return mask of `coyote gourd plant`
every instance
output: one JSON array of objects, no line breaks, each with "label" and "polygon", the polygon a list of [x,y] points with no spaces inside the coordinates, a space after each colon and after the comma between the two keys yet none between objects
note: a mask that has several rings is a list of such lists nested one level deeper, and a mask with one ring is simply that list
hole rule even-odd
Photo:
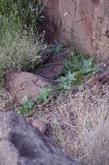
[{"label": "coyote gourd plant", "polygon": [[64,74],[66,74],[70,71],[71,73],[76,72],[78,72],[82,74],[83,75],[85,75],[95,72],[96,68],[95,70],[94,63],[95,59],[94,55],[93,57],[86,58],[83,54],[79,53],[75,53],[74,55],[72,54],[68,59],[64,60]]},{"label": "coyote gourd plant", "polygon": [[73,72],[74,73],[68,72],[65,76],[61,76],[58,80],[58,84],[56,88],[58,89],[56,90],[60,90],[63,91],[69,89],[71,86],[73,81],[74,82],[76,80],[75,75],[77,73]]},{"label": "coyote gourd plant", "polygon": [[80,53],[72,55],[70,57],[65,60],[64,59],[63,65],[64,63],[64,71],[62,76],[58,80],[59,83],[57,87],[60,90],[65,90],[70,88],[72,84],[76,85],[76,84],[80,83],[83,78],[85,75],[94,73],[96,70],[95,66],[94,68],[94,63],[95,57],[86,58],[85,56]]}]

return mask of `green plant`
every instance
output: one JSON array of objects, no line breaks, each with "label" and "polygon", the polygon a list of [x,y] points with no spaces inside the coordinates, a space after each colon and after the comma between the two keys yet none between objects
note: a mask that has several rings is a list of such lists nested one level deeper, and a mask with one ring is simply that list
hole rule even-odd
[{"label": "green plant", "polygon": [[26,0],[27,1],[23,0],[18,0],[20,1],[15,0],[15,1],[17,7],[18,15],[21,21],[23,27],[26,27],[24,26],[29,27],[34,26],[39,22],[43,20],[44,18],[42,15],[43,8],[41,2],[42,1],[36,0],[30,0],[32,1]]},{"label": "green plant", "polygon": [[28,100],[21,105],[18,109],[18,113],[19,112],[23,114],[25,114],[29,113],[32,108],[34,104],[32,100],[30,99]]},{"label": "green plant", "polygon": [[76,73],[75,72],[71,73],[72,72],[68,72],[65,76],[60,76],[62,77],[58,79],[58,85],[56,87],[57,90],[59,90],[63,91],[69,89],[73,83],[76,79],[76,77],[75,79]]},{"label": "green plant", "polygon": [[[38,22],[43,20],[44,16],[43,18],[42,13],[43,8],[40,0],[30,0],[32,1],[26,0],[0,0],[0,16],[4,16],[8,18],[8,17],[13,16],[17,18],[15,19],[19,19],[21,23],[23,28],[27,28],[35,26]],[[10,19],[9,22],[11,21]]]},{"label": "green plant", "polygon": [[43,102],[47,101],[49,96],[50,96],[51,92],[58,91],[64,91],[71,88],[72,85],[76,85],[76,84],[80,83],[84,76],[88,74],[94,73],[96,70],[94,66],[94,58],[87,58],[82,55],[83,54],[77,54],[79,55],[75,55],[70,57],[64,61],[64,72],[62,76],[61,74],[61,77],[56,80],[57,82],[57,84],[55,86],[53,85],[49,87],[43,88],[41,94],[37,97],[37,101],[42,102]]},{"label": "green plant", "polygon": [[5,16],[0,16],[0,41],[1,39],[0,44],[1,44],[3,40],[7,35],[11,34],[13,38],[15,37],[16,33],[20,32],[21,26],[20,20],[16,17],[12,15],[8,16],[9,17]]},{"label": "green plant", "polygon": [[[44,46],[40,49],[39,50],[39,55],[40,53],[43,54],[46,50],[46,53],[50,54],[48,53],[55,54],[59,53],[62,49],[63,45],[60,43],[56,41],[54,42],[49,45],[46,46],[48,47],[44,47]],[[43,36],[40,37],[45,38]]]},{"label": "green plant", "polygon": [[50,94],[52,91],[53,90],[52,87],[46,87],[42,89],[41,94],[35,99],[39,102],[46,102],[47,101],[49,96],[50,96]]},{"label": "green plant", "polygon": [[56,88],[59,90],[65,90],[70,88],[72,84],[76,85],[76,84],[80,83],[83,78],[85,75],[94,73],[96,69],[95,70],[94,63],[94,57],[92,58],[87,58],[83,56],[83,55],[79,53],[80,54],[71,55],[68,59],[64,60],[63,65],[64,63],[64,71],[62,76],[58,80],[58,84]]},{"label": "green plant", "polygon": [[23,104],[19,107],[18,108],[18,112],[24,114],[24,115],[30,113],[30,112],[34,106],[34,105],[38,103],[45,102],[48,100],[48,96],[49,98],[51,91],[52,93],[53,88],[51,87],[46,87],[42,89],[41,94],[37,97],[35,101],[32,101],[32,99],[28,99],[22,103]]},{"label": "green plant", "polygon": [[17,14],[16,11],[16,4],[14,0],[0,0],[0,15],[7,15],[7,16],[11,14],[12,16],[12,14],[16,15]]},{"label": "green plant", "polygon": [[94,63],[95,57],[86,58],[83,54],[79,53],[78,53],[71,55],[69,58],[64,61],[64,73],[67,73],[69,70],[72,74],[72,72],[79,72],[83,75],[86,75],[92,73],[96,70],[94,66]]},{"label": "green plant", "polygon": [[59,53],[59,50],[60,52],[63,46],[62,43],[61,43],[57,41],[56,41],[50,45],[48,49],[49,52],[55,53]]}]

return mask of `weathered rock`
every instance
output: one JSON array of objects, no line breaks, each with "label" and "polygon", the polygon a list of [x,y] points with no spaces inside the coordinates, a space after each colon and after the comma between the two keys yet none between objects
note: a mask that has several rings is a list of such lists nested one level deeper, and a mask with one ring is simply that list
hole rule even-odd
[{"label": "weathered rock", "polygon": [[27,124],[25,120],[20,116],[13,112],[0,112],[0,165],[77,165],[77,163],[68,158],[66,155],[50,143],[49,143],[47,139],[41,135],[39,131],[31,126],[32,125]]},{"label": "weathered rock", "polygon": [[8,90],[11,94],[14,99],[15,99],[18,104],[22,104],[22,103],[27,100],[25,99],[31,98],[32,100],[36,99],[36,98],[40,93],[42,88],[48,85],[49,83],[43,78],[37,75],[31,74],[33,73],[23,72],[17,72],[15,73],[10,73],[5,76],[5,85]]},{"label": "weathered rock", "polygon": [[62,73],[64,66],[62,62],[64,59],[70,55],[70,51],[71,50],[68,49],[64,50],[61,52],[54,55],[50,57],[45,65],[41,66],[40,70],[39,68],[38,71],[36,73],[39,75],[49,79],[53,79],[60,75]]},{"label": "weathered rock", "polygon": [[62,41],[66,42],[70,42],[75,45],[86,53],[91,54],[98,54],[103,60],[108,58],[109,56],[109,5],[109,0],[68,0],[70,1],[64,0],[54,0],[56,1],[50,0],[43,0],[43,2],[45,6],[45,10],[51,23],[53,20],[56,26],[57,24],[57,29],[55,33],[56,36]]}]

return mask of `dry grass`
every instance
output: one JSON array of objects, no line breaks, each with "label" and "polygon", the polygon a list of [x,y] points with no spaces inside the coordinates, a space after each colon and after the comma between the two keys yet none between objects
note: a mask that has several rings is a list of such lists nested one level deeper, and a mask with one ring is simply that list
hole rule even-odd
[{"label": "dry grass", "polygon": [[12,106],[13,102],[12,98],[9,92],[3,88],[0,88],[0,111],[6,111],[11,109],[12,111]]},{"label": "dry grass", "polygon": [[[53,135],[56,140],[61,147],[73,158],[80,161],[83,165],[108,165],[109,163],[109,104],[107,98],[102,97],[102,98],[98,97],[95,95],[90,97],[89,91],[85,92],[86,91],[82,92],[77,93],[79,94],[73,95],[70,93],[66,95],[64,99],[62,99],[62,96],[59,97],[56,102],[56,105],[52,107],[52,110],[49,120],[52,130]],[[44,118],[46,118],[46,115],[44,115]]]},{"label": "dry grass", "polygon": [[23,70],[35,68],[33,67],[41,60],[41,56],[38,55],[38,51],[47,46],[43,44],[43,42],[38,40],[38,37],[35,38],[36,42],[34,42],[34,39],[32,35],[28,35],[28,37],[24,32],[22,35],[16,32],[14,35],[7,33],[7,34],[0,42],[0,80],[2,80],[3,76],[7,71],[18,70]]}]

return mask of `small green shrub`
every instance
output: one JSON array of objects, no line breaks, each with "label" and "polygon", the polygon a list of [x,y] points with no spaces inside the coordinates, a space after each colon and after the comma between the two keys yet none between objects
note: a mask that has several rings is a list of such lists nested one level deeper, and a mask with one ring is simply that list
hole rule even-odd
[{"label": "small green shrub", "polygon": [[79,72],[83,75],[86,75],[94,72],[95,70],[94,64],[95,58],[95,57],[86,58],[83,54],[79,53],[74,53],[76,54],[71,55],[68,59],[64,60],[64,74],[68,73],[70,71],[71,73],[75,72]]},{"label": "small green shrub", "polygon": [[[40,21],[42,21],[43,18],[42,13],[43,8],[40,0],[30,0],[32,1],[28,0],[0,0],[0,16],[3,16],[8,17],[6,18],[13,16],[11,17],[16,17],[16,19],[20,20],[21,24],[23,28],[27,27],[31,27],[30,28],[34,26]],[[10,21],[12,20],[8,19],[10,23]]]},{"label": "small green shrub", "polygon": [[60,52],[63,46],[62,43],[58,42],[59,41],[54,41],[49,47],[48,51],[55,54]]},{"label": "small green shrub", "polygon": [[18,112],[23,114],[24,115],[29,113],[34,105],[33,101],[29,99],[30,100],[28,100],[21,105],[18,109]]},{"label": "small green shrub", "polygon": [[76,81],[76,77],[75,79],[76,73],[75,72],[71,73],[72,72],[68,72],[65,76],[60,76],[62,77],[58,79],[58,83],[59,82],[56,88],[58,89],[56,90],[60,90],[63,91],[69,89],[74,81]]},{"label": "small green shrub", "polygon": [[35,101],[33,101],[30,99],[28,99],[22,103],[22,105],[17,108],[17,110],[18,112],[24,114],[22,115],[26,115],[30,113],[35,104],[42,103],[42,102],[46,102],[48,99],[53,89],[52,86],[50,87],[46,87],[42,89],[41,94],[37,97]]},{"label": "small green shrub", "polygon": [[42,89],[41,94],[35,99],[39,102],[46,102],[47,101],[49,96],[50,96],[50,92],[51,93],[53,89],[52,90],[52,86],[48,87],[46,87]]},{"label": "small green shrub", "polygon": [[94,66],[94,57],[90,58],[86,58],[86,57],[79,53],[78,54],[72,55],[68,58],[69,59],[64,60],[63,65],[64,63],[64,71],[62,76],[58,80],[59,84],[58,82],[57,89],[60,90],[65,90],[70,88],[72,84],[75,85],[81,82],[81,81],[84,77],[85,75],[94,73],[96,70]]},{"label": "small green shrub", "polygon": [[40,0],[30,0],[32,1],[28,0],[18,0],[20,1],[15,0],[15,3],[17,7],[18,15],[21,21],[23,27],[25,26],[29,27],[34,26],[38,24],[38,22],[42,21],[44,18],[42,15],[43,8]]},{"label": "small green shrub", "polygon": [[14,0],[0,0],[0,15],[7,15],[7,16],[11,14],[12,14],[16,15],[17,14],[16,11],[16,4]]}]

